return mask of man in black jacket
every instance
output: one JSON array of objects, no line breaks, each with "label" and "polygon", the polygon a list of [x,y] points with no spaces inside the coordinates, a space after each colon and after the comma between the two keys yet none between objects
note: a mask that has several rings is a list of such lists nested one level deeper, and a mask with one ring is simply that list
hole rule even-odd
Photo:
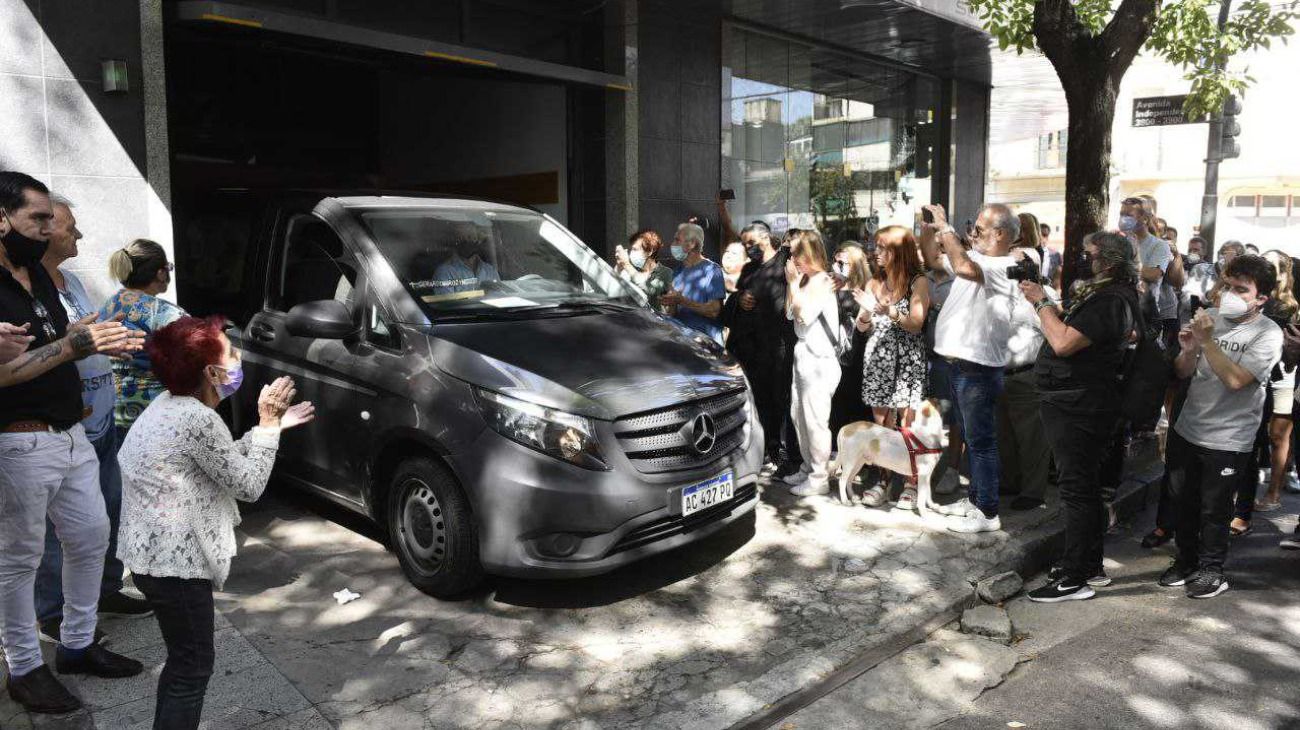
[{"label": "man in black jacket", "polygon": [[756,221],[743,229],[738,237],[746,247],[750,259],[741,270],[734,295],[727,300],[722,313],[722,324],[730,330],[726,346],[742,365],[753,389],[755,403],[765,434],[765,452],[768,461],[777,465],[776,477],[780,478],[796,471],[802,461],[790,413],[791,386],[793,379],[793,347],[797,341],[792,323],[785,315],[787,248],[777,246],[767,225]]}]

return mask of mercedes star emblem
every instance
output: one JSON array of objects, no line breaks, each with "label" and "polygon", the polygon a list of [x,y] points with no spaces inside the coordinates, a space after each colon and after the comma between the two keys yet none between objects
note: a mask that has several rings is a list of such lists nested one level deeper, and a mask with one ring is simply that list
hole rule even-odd
[{"label": "mercedes star emblem", "polygon": [[691,445],[700,456],[708,454],[713,448],[716,442],[717,435],[716,424],[712,416],[707,413],[700,413],[693,419],[691,427]]}]

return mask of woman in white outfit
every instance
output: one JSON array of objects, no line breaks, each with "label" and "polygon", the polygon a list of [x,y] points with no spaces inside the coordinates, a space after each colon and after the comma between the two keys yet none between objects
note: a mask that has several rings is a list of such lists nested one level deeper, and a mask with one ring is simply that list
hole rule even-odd
[{"label": "woman in white outfit", "polygon": [[841,376],[841,367],[836,354],[837,339],[841,336],[834,280],[829,276],[826,251],[820,235],[816,231],[802,230],[792,238],[786,272],[787,283],[786,314],[793,322],[798,341],[794,349],[794,370],[791,411],[803,460],[801,470],[785,478],[785,482],[792,485],[791,492],[799,497],[828,493],[828,463],[832,447],[832,436],[829,425],[831,403]]}]

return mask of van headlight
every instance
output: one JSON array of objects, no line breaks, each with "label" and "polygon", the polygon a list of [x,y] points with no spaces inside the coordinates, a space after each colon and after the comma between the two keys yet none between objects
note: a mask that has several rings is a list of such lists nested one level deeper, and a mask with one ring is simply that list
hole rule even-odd
[{"label": "van headlight", "polygon": [[481,412],[488,425],[501,435],[525,446],[566,462],[588,469],[609,470],[601,451],[592,422],[588,418],[552,409],[486,390],[475,388],[475,394]]}]

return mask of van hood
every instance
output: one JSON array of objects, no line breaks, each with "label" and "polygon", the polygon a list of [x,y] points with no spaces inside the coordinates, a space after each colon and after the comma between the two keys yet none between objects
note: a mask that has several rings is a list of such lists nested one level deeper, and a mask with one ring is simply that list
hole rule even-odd
[{"label": "van hood", "polygon": [[737,363],[714,341],[649,310],[630,308],[591,309],[512,320],[494,320],[433,324],[421,329],[429,334],[434,364],[447,374],[480,387],[572,413],[607,420],[707,397],[745,387],[745,380]]}]

